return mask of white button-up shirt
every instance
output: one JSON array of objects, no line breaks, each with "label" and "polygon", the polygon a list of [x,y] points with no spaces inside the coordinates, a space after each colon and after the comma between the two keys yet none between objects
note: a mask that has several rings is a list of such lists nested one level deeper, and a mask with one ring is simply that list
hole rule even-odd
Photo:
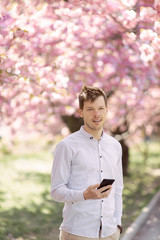
[{"label": "white button-up shirt", "polygon": [[[99,238],[100,223],[102,227],[101,234],[102,238],[112,235],[116,231],[117,225],[121,225],[122,207],[122,191],[123,187],[122,164],[122,152],[120,143],[114,138],[103,132],[103,133],[99,141],[95,139],[81,127],[79,131],[73,133],[58,143],[55,150],[51,178],[51,197],[56,201],[65,203],[63,210],[63,221],[60,228],[69,233],[90,238]],[[106,198],[102,199],[94,199],[84,200],[83,193],[87,187],[101,182],[104,178],[111,179],[115,179],[110,195]]]}]

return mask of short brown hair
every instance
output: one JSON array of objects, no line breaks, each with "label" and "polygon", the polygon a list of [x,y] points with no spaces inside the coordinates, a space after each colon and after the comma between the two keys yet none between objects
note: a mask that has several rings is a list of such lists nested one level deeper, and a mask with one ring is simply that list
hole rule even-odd
[{"label": "short brown hair", "polygon": [[103,96],[105,103],[106,107],[107,105],[107,98],[105,93],[101,88],[89,86],[83,85],[81,91],[79,95],[79,105],[80,109],[83,109],[84,105],[85,100],[86,101],[89,101],[94,102],[99,96]]}]

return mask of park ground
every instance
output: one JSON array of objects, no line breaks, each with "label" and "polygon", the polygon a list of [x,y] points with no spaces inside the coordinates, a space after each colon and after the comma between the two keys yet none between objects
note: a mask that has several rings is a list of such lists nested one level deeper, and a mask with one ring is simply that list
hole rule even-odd
[{"label": "park ground", "polygon": [[[0,158],[0,168],[1,172],[0,177],[0,240],[58,240],[59,226],[62,220],[61,212],[62,210],[63,204],[54,202],[50,197],[50,176],[53,154],[53,149],[47,147],[42,150],[38,149],[32,145],[33,148],[27,147],[27,151],[19,151],[11,153],[4,149],[1,149]],[[123,212],[123,222],[124,232],[140,213],[143,207],[146,206],[151,199],[160,188],[160,143],[156,141],[149,143],[148,144],[149,151],[147,160],[144,160],[143,155],[136,146],[131,148],[130,153],[130,162],[128,176],[124,177]]]}]

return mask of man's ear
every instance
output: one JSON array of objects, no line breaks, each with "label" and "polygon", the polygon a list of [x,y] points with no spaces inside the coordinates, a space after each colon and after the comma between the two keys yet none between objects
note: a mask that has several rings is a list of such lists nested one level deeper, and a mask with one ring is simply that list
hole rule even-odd
[{"label": "man's ear", "polygon": [[83,118],[83,113],[82,109],[79,108],[78,111],[80,117]]}]

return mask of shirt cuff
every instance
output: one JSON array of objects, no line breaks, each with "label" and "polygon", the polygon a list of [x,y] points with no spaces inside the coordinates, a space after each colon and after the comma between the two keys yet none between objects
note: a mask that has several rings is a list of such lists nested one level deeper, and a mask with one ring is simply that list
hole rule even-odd
[{"label": "shirt cuff", "polygon": [[86,200],[84,198],[83,191],[77,191],[75,195],[75,200],[72,202],[82,201]]}]

